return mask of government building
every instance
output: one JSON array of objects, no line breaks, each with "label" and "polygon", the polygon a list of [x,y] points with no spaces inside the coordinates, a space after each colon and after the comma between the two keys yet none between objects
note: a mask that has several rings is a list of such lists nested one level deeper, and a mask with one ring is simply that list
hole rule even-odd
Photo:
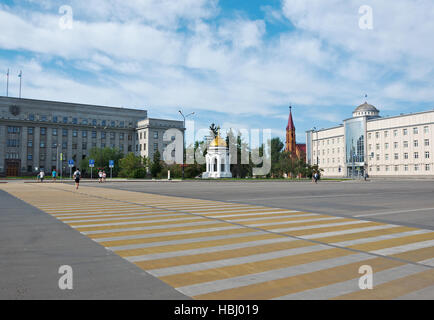
[{"label": "government building", "polygon": [[351,118],[343,120],[343,124],[330,128],[318,130],[314,129],[306,132],[307,154],[306,162],[312,165],[318,164],[323,171],[322,175],[326,177],[363,177],[366,171],[370,177],[399,177],[414,176],[425,177],[429,176],[434,177],[434,164],[433,160],[434,154],[433,142],[434,136],[434,111],[428,111],[389,117],[381,117],[377,108],[365,102],[354,110]]},{"label": "government building", "polygon": [[90,148],[117,148],[125,154],[130,152],[151,158],[157,150],[163,155],[163,150],[170,142],[164,141],[163,136],[167,129],[175,128],[184,131],[183,121],[148,118],[147,110],[142,110],[60,102],[6,97],[0,97],[0,176],[9,176],[30,175],[42,169],[47,173],[54,169],[69,170],[68,164],[69,160],[74,160],[74,167],[89,154]]}]

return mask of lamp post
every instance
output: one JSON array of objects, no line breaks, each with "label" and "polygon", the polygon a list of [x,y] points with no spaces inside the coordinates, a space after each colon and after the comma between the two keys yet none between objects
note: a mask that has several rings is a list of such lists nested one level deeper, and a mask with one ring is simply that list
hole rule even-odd
[{"label": "lamp post", "polygon": [[184,179],[184,175],[185,157],[185,122],[186,118],[195,114],[195,112],[193,112],[184,116],[184,115],[180,109],[179,112],[183,118],[183,156],[182,173],[182,179]]},{"label": "lamp post", "polygon": [[319,143],[318,138],[318,131],[316,127],[313,127],[314,132],[316,132],[316,157],[317,155],[316,163],[319,169],[319,161],[318,146]]}]

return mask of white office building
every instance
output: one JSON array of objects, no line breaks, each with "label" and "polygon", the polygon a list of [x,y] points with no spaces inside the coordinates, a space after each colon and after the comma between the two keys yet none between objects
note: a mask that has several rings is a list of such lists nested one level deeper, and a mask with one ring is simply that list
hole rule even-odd
[{"label": "white office building", "polygon": [[367,170],[370,177],[393,177],[404,176],[434,177],[434,149],[433,145],[434,137],[434,111],[427,111],[383,118],[375,107],[366,102],[354,110],[353,117],[345,120],[340,126],[324,129],[307,131],[307,149],[306,161],[313,165],[318,164],[323,171],[322,175],[326,177],[362,177]]}]

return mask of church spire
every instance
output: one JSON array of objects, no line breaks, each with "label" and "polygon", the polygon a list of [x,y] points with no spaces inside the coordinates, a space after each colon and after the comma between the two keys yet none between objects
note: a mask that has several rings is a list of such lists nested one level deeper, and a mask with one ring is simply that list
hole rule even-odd
[{"label": "church spire", "polygon": [[292,116],[292,106],[289,107],[290,111],[289,118],[288,120],[287,131],[291,131],[296,129],[295,128]]}]

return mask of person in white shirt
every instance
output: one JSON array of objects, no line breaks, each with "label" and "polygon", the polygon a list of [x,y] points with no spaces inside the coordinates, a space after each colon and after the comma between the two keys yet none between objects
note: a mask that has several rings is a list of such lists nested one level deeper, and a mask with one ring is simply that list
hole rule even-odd
[{"label": "person in white shirt", "polygon": [[81,173],[78,168],[77,168],[73,175],[73,176],[75,180],[76,189],[78,189],[81,175]]},{"label": "person in white shirt", "polygon": [[45,173],[43,173],[45,172],[41,170],[38,176],[40,180],[41,183],[43,183]]}]

